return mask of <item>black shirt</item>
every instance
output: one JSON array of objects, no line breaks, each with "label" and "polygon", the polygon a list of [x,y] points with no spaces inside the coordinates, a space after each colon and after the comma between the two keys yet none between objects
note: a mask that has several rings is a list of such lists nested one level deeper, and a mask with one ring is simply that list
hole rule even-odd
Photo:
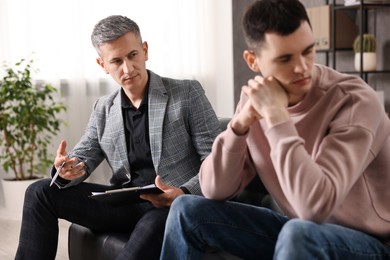
[{"label": "black shirt", "polygon": [[122,111],[128,156],[128,158],[130,165],[132,179],[130,185],[133,186],[142,186],[154,183],[156,174],[152,160],[150,147],[148,117],[148,93],[149,85],[147,85],[144,96],[138,109],[133,106],[131,102],[122,89]]}]

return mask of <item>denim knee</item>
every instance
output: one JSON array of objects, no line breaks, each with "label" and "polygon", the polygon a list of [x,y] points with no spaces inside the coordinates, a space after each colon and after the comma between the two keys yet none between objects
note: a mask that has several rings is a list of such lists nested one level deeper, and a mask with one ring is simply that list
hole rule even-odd
[{"label": "denim knee", "polygon": [[321,248],[323,248],[317,243],[321,243],[318,232],[318,224],[314,222],[306,220],[298,219],[292,219],[287,221],[280,231],[275,248],[274,259],[314,259],[328,259],[326,255]]},{"label": "denim knee", "polygon": [[297,242],[305,240],[308,238],[312,237],[311,233],[315,231],[315,225],[319,225],[314,222],[306,220],[298,219],[292,219],[285,223],[285,224],[281,230],[280,234],[279,235],[279,239],[288,240],[292,242],[296,241]]},{"label": "denim knee", "polygon": [[197,204],[201,203],[199,199],[204,199],[203,197],[194,195],[183,195],[178,197],[173,201],[173,202],[170,208],[170,214],[180,214],[185,212],[186,213],[197,208]]},{"label": "denim knee", "polygon": [[[178,222],[183,228],[187,227],[195,222],[199,214],[199,209],[202,209],[202,204],[208,200],[201,196],[193,195],[182,195],[175,199],[170,208],[167,222],[171,224],[176,223],[172,226],[176,226]],[[168,228],[171,226],[168,224]]]}]

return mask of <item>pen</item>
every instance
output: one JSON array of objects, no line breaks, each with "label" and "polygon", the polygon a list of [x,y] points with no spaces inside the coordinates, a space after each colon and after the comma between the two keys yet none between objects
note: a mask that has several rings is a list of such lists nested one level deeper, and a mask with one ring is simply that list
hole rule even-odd
[{"label": "pen", "polygon": [[52,179],[51,183],[50,184],[51,187],[55,181],[59,175],[59,174],[61,171],[66,162],[65,160],[59,167],[56,172]]}]

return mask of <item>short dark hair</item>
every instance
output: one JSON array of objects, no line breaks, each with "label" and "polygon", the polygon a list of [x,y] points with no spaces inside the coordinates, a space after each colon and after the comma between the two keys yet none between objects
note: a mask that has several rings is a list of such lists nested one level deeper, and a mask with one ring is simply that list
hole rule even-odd
[{"label": "short dark hair", "polygon": [[95,26],[91,35],[91,40],[93,45],[99,54],[100,51],[99,48],[101,44],[107,42],[115,40],[127,33],[130,32],[134,33],[139,39],[142,44],[142,39],[139,27],[136,22],[124,16],[118,15],[113,15],[105,18],[99,21]]},{"label": "short dark hair", "polygon": [[266,33],[276,33],[284,36],[292,33],[300,26],[303,21],[307,21],[311,25],[305,8],[298,0],[259,0],[249,5],[244,15],[242,24],[246,43],[250,49],[254,50],[260,47],[264,41]]}]

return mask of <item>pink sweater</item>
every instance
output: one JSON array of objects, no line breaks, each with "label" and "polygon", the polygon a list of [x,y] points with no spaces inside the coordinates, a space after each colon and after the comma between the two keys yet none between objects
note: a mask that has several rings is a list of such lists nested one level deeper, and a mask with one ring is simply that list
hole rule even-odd
[{"label": "pink sweater", "polygon": [[[376,92],[359,78],[339,73],[327,67],[316,65],[313,72],[313,88],[299,104],[289,108],[290,120],[278,124],[268,129],[263,119],[252,125],[246,136],[236,136],[230,126],[218,136],[213,145],[212,152],[202,164],[200,175],[201,188],[205,197],[218,200],[225,200],[231,198],[244,189],[257,173],[264,184],[279,206],[288,217],[312,220],[319,223],[325,222],[338,224],[365,232],[377,237],[390,245],[390,122],[383,108],[377,100]],[[246,101],[242,98],[237,108],[237,113]]]}]

